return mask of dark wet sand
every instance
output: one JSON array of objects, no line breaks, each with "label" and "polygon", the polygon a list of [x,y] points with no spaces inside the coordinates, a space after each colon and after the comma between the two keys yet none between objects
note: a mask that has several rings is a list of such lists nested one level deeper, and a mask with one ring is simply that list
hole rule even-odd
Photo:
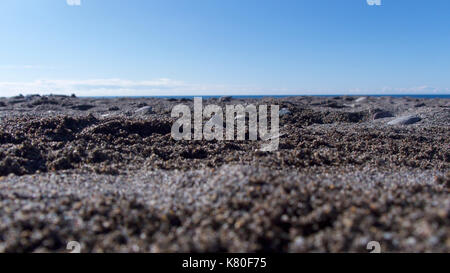
[{"label": "dark wet sand", "polygon": [[[170,110],[178,103],[192,104],[191,100],[169,99],[94,99],[57,96],[27,96],[0,100],[0,252],[64,252],[67,242],[75,240],[81,242],[83,252],[272,252],[365,252],[368,241],[380,241],[383,252],[450,252],[450,100],[378,97],[359,99],[355,97],[291,97],[283,99],[233,99],[225,98],[204,100],[203,104],[278,104],[290,112],[280,117],[280,150],[273,152],[259,152],[261,143],[253,141],[174,141],[169,133],[174,119],[170,118]],[[392,120],[412,114],[411,125],[390,125]],[[135,111],[151,105],[151,109]]]}]

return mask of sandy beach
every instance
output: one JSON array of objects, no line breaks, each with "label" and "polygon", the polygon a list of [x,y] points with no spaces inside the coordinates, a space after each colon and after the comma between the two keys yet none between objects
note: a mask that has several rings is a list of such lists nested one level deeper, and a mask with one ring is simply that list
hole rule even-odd
[{"label": "sandy beach", "polygon": [[204,99],[204,104],[228,105],[233,104],[280,105],[280,142],[278,151],[268,152],[260,151],[260,141],[176,141],[171,136],[171,127],[175,119],[170,116],[173,107],[180,103],[192,106],[192,99],[166,98],[80,98],[68,96],[37,96],[0,97],[0,252],[67,252],[66,246],[69,241],[81,242],[83,252],[367,252],[366,246],[369,241],[379,241],[383,252],[450,252],[450,99],[438,98],[363,97],[341,96],[336,97],[236,98],[226,97]]}]

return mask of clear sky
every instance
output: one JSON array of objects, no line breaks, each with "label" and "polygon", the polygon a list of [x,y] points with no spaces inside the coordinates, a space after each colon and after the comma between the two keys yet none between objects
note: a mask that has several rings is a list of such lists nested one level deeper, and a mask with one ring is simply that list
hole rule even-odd
[{"label": "clear sky", "polygon": [[450,0],[381,0],[381,6],[367,4],[366,0],[108,0],[0,0],[0,96],[10,96],[22,93],[97,95],[158,95],[331,94],[373,94],[380,93],[397,94],[432,93],[450,94]]}]

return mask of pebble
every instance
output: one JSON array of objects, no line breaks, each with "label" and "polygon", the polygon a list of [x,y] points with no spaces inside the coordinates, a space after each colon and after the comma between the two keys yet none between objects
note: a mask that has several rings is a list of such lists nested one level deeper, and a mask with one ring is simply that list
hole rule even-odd
[{"label": "pebble", "polygon": [[291,114],[291,111],[290,110],[286,108],[282,108],[279,112],[279,114],[280,116],[289,115]]},{"label": "pebble", "polygon": [[355,108],[359,105],[354,104],[342,104],[346,107]]},{"label": "pebble", "polygon": [[71,106],[73,107],[71,108],[75,110],[86,111],[95,107],[94,105],[84,104],[82,104],[80,105]]},{"label": "pebble", "polygon": [[299,236],[294,240],[293,245],[294,251],[299,251],[297,252],[305,251],[306,249],[306,244],[305,239],[301,236]]},{"label": "pebble", "polygon": [[420,121],[422,119],[414,115],[409,115],[407,116],[403,116],[395,119],[389,122],[388,121],[388,125],[408,125],[413,124]]},{"label": "pebble", "polygon": [[385,111],[380,111],[382,112],[378,112],[374,114],[373,118],[374,120],[383,118],[394,117],[391,112]]},{"label": "pebble", "polygon": [[145,106],[136,110],[136,113],[144,115],[153,114],[154,112],[153,113],[153,108],[150,106]]},{"label": "pebble", "polygon": [[355,102],[360,103],[361,102],[365,102],[367,99],[367,97],[361,97],[357,99],[356,98]]},{"label": "pebble", "polygon": [[220,98],[219,101],[222,102],[229,102],[233,99],[232,98],[231,96],[224,96]]},{"label": "pebble", "polygon": [[415,238],[413,237],[409,237],[406,242],[407,245],[414,246],[416,243],[417,242]]}]

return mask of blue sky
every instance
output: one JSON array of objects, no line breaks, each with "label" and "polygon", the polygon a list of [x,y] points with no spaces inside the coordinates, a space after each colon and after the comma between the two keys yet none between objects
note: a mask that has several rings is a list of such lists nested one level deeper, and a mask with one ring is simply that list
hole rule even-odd
[{"label": "blue sky", "polygon": [[318,94],[396,94],[433,93],[450,94],[450,0],[381,0],[381,6],[370,6],[363,0],[132,0],[80,0],[80,5],[76,5],[78,0],[2,0],[0,4],[0,96],[10,96],[22,93],[97,95],[171,95]]}]

